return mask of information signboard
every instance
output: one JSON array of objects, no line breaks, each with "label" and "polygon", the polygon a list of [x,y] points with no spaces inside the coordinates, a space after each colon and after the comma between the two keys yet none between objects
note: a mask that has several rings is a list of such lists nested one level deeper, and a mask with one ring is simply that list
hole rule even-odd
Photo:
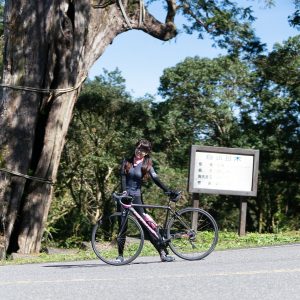
[{"label": "information signboard", "polygon": [[248,196],[256,196],[257,192],[258,165],[259,157],[259,150],[235,148],[213,147],[193,145],[191,149],[190,169],[189,180],[189,192],[196,193],[221,194]]}]

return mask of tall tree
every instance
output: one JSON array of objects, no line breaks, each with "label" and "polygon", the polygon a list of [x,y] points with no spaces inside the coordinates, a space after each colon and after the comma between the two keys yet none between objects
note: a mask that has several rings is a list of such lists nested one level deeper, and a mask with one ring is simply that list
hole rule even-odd
[{"label": "tall tree", "polygon": [[157,105],[157,116],[161,132],[167,132],[163,136],[166,144],[171,146],[165,150],[170,150],[168,154],[173,160],[175,164],[187,163],[186,161],[190,145],[200,142],[218,146],[233,146],[235,136],[240,134],[238,127],[238,116],[237,112],[238,104],[247,94],[247,83],[249,80],[249,71],[246,65],[230,56],[226,56],[213,59],[195,57],[186,59],[174,67],[166,69],[161,77],[159,90],[165,101]]},{"label": "tall tree", "polygon": [[260,150],[260,171],[261,181],[255,210],[257,217],[259,230],[275,231],[280,227],[289,226],[293,228],[299,228],[299,212],[300,208],[299,193],[300,170],[299,166],[300,156],[299,148],[300,134],[300,104],[299,100],[300,94],[299,84],[300,74],[300,35],[289,39],[281,45],[275,43],[273,51],[266,55],[260,55],[255,61],[252,91],[245,106],[241,106],[242,111],[241,126],[248,135],[244,135],[245,142],[252,145]]},{"label": "tall tree", "polygon": [[[229,45],[237,54],[241,48],[253,50],[258,44],[249,25],[253,19],[249,8],[238,8],[234,2],[226,0],[218,1],[184,1],[166,0],[166,15],[165,22],[161,22],[149,13],[142,1],[62,0],[37,1],[15,0],[7,0],[5,4],[4,23],[4,60],[0,110],[0,150],[1,164],[6,173],[1,172],[0,183],[1,214],[0,243],[1,252],[12,252],[18,250],[23,253],[39,252],[43,230],[50,206],[53,187],[49,182],[55,182],[60,158],[75,102],[78,96],[80,87],[92,65],[102,54],[115,37],[124,32],[133,29],[141,30],[160,40],[169,40],[177,34],[174,18],[177,13],[183,13],[189,20],[188,31],[208,32],[221,46]],[[27,180],[24,175],[29,174],[41,180]],[[6,172],[13,172],[21,175],[15,176]]]}]

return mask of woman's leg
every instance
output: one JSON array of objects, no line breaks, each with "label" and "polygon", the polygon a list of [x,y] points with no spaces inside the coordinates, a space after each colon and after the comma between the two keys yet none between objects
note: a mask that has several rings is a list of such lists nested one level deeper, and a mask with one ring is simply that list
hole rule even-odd
[{"label": "woman's leg", "polygon": [[[160,243],[159,239],[158,239],[152,235],[144,225],[145,224],[140,223],[143,229],[145,234],[145,238],[150,240],[150,241],[158,252],[161,254],[162,248],[160,245]],[[143,204],[143,202],[141,196],[134,196],[133,204]],[[139,214],[142,218],[144,218],[143,214],[145,213],[145,209],[142,207],[135,207],[135,209]]]},{"label": "woman's leg", "polygon": [[126,216],[124,210],[119,203],[117,205],[117,211],[120,212],[121,212],[122,216],[118,220],[119,234],[119,238],[117,239],[118,247],[118,255],[119,255],[116,259],[120,261],[121,262],[123,261],[122,257],[123,257],[124,246],[126,241],[127,224],[127,220],[125,225],[125,222],[124,224]]},{"label": "woman's leg", "polygon": [[[160,256],[162,262],[170,262],[174,261],[174,258],[173,257],[168,255],[168,251],[161,245],[160,240],[153,236],[143,224],[140,225],[144,228],[143,229],[145,234],[145,238],[148,238],[158,252]],[[133,204],[143,204],[142,198],[139,196],[134,196]],[[143,207],[135,207],[136,211],[138,212],[141,217],[143,217],[143,213],[145,213],[145,211]]]}]

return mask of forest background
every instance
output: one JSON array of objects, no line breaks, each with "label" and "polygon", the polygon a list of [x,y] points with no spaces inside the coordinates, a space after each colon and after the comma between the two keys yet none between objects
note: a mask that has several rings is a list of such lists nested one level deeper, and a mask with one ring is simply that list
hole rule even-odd
[{"label": "forest background", "polygon": [[[55,190],[55,195],[48,219],[45,234],[45,241],[56,241],[68,246],[83,240],[89,240],[91,227],[100,215],[113,210],[115,206],[111,199],[111,193],[119,188],[119,167],[122,159],[132,154],[135,142],[141,137],[149,138],[154,144],[152,156],[155,163],[155,168],[162,180],[170,187],[183,191],[183,199],[178,205],[183,207],[191,204],[191,195],[187,193],[187,184],[190,146],[195,144],[214,146],[251,148],[260,150],[258,197],[248,197],[247,231],[268,232],[276,232],[284,230],[299,230],[300,218],[300,144],[299,108],[300,90],[300,35],[288,38],[281,44],[276,44],[271,52],[264,51],[256,55],[238,55],[231,53],[215,58],[190,57],[170,68],[165,69],[160,79],[159,93],[160,101],[150,94],[136,99],[127,91],[125,81],[118,69],[111,71],[105,70],[93,79],[86,81],[76,106],[63,154]],[[238,197],[215,195],[200,195],[200,205],[214,216],[221,230],[237,231],[240,201]],[[166,198],[162,192],[149,181],[144,190],[144,200],[150,203],[164,203]],[[153,218],[160,220],[161,216],[157,213]],[[4,30],[1,26],[1,37]]]}]

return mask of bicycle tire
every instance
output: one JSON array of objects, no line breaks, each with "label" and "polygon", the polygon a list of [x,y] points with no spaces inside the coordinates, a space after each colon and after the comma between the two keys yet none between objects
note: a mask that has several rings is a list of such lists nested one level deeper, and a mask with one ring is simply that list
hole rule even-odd
[{"label": "bicycle tire", "polygon": [[207,212],[198,208],[186,208],[177,212],[169,221],[167,227],[167,236],[169,240],[169,245],[174,254],[185,260],[200,260],[207,256],[214,250],[218,240],[218,227],[216,222],[212,216]]},{"label": "bicycle tire", "polygon": [[[136,259],[142,250],[144,242],[144,233],[142,228],[136,219],[129,215],[127,219],[127,228],[123,232],[123,236],[120,236],[120,229],[122,218],[124,223],[124,218],[121,213],[115,213],[107,217],[103,217],[93,226],[91,242],[93,250],[97,257],[104,262],[111,265],[124,265],[129,263]],[[117,261],[116,259],[119,255],[119,251],[120,245],[123,245],[123,261]]]}]

